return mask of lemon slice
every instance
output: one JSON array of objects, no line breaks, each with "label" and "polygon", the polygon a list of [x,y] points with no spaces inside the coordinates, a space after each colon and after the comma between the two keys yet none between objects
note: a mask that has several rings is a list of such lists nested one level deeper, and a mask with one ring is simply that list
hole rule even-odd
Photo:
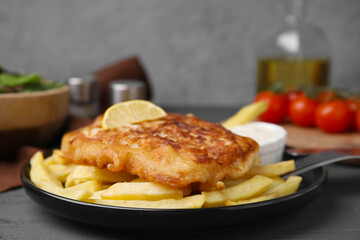
[{"label": "lemon slice", "polygon": [[105,111],[102,123],[102,129],[113,129],[118,127],[124,124],[131,124],[140,122],[144,121],[153,120],[163,117],[167,115],[163,109],[156,105],[148,101],[142,100],[132,100],[115,104],[110,107]]}]

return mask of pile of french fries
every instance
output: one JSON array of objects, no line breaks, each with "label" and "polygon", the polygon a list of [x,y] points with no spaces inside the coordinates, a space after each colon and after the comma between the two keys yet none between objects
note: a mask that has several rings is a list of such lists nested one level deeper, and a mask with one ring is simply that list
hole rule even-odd
[{"label": "pile of french fries", "polygon": [[37,152],[32,158],[30,162],[31,166],[30,175],[31,181],[38,187],[48,192],[68,198],[92,203],[125,207],[174,209],[199,208],[228,206],[252,203],[281,197],[296,192],[302,180],[301,176],[292,176],[285,180],[279,176],[283,174],[295,170],[295,165],[293,160],[284,161],[274,164],[253,167],[249,173],[238,179],[224,179],[224,188],[220,190],[196,192],[192,190],[190,186],[183,189],[175,189],[165,185],[148,181],[126,172],[121,172],[115,173],[106,169],[102,169],[92,166],[77,165],[64,159],[60,150],[54,150],[53,155],[44,159],[42,152]]}]

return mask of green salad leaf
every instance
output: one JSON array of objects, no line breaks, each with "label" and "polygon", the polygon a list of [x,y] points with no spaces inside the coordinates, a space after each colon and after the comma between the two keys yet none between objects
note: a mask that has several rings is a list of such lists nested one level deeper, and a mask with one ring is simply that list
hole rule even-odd
[{"label": "green salad leaf", "polygon": [[55,82],[42,79],[39,75],[35,73],[27,74],[11,74],[6,72],[0,73],[0,93],[24,92],[29,92],[40,91],[57,88],[63,86],[64,84],[59,82]]},{"label": "green salad leaf", "polygon": [[5,85],[12,87],[29,84],[39,83],[41,81],[41,77],[37,74],[31,73],[33,74],[26,75],[22,75],[16,76],[18,75],[12,75],[7,73],[4,73],[0,74],[0,84]]}]

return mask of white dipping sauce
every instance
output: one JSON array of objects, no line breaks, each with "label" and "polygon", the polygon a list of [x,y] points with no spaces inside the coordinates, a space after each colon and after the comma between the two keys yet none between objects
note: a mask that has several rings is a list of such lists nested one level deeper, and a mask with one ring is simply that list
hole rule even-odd
[{"label": "white dipping sauce", "polygon": [[262,122],[251,122],[246,124],[240,125],[230,129],[234,133],[243,136],[249,137],[253,139],[259,143],[260,147],[259,155],[261,160],[262,164],[268,164],[277,162],[281,161],[283,153],[285,147],[286,135],[287,135],[286,130],[282,127],[278,125],[270,123]]}]

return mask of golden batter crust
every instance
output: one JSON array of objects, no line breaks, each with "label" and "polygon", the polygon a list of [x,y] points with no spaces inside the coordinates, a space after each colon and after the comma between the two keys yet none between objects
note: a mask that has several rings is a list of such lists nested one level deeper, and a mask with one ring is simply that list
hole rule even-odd
[{"label": "golden batter crust", "polygon": [[107,168],[112,171],[126,171],[148,180],[179,188],[185,187],[193,183],[200,183],[216,187],[219,181],[226,177],[235,178],[245,174],[257,161],[259,146],[254,140],[234,134],[224,128],[220,124],[208,122],[193,116],[185,116],[168,112],[168,115],[160,119],[122,126],[115,130],[102,130],[101,125],[101,116],[96,119],[92,125],[64,135],[61,148],[65,157],[79,164],[93,165],[102,168]]}]

